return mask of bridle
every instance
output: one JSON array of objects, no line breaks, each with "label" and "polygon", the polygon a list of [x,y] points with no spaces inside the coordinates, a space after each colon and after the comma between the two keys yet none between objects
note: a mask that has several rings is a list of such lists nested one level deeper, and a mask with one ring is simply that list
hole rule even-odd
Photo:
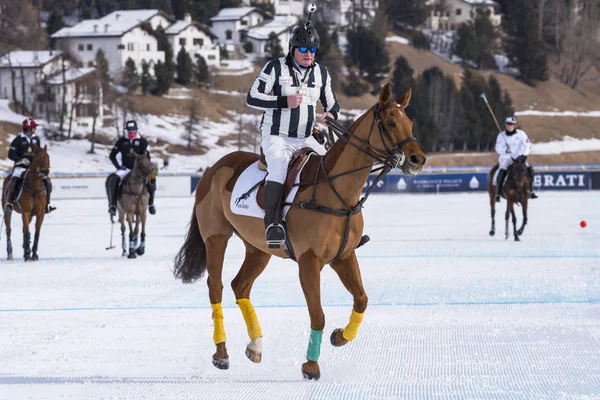
[{"label": "bridle", "polygon": [[[311,200],[307,202],[293,203],[284,202],[284,206],[295,206],[300,208],[312,210],[328,214],[347,218],[345,233],[339,251],[329,263],[335,261],[342,253],[347,243],[351,224],[351,217],[360,212],[372,189],[394,168],[400,168],[406,160],[405,154],[402,148],[407,144],[417,140],[412,136],[407,138],[398,143],[394,142],[391,136],[384,126],[380,113],[385,110],[391,108],[404,109],[401,105],[394,103],[378,109],[376,103],[373,107],[373,119],[367,140],[361,138],[329,117],[325,117],[329,128],[336,136],[362,153],[375,160],[375,164],[381,164],[381,166],[373,169],[373,164],[346,171],[335,175],[329,176],[324,163],[324,157],[321,157],[314,181],[310,182],[302,182],[293,185],[301,187],[312,186],[313,192]],[[362,198],[353,206],[348,205],[333,185],[333,180],[342,176],[367,169],[371,169],[371,173],[380,171],[377,177],[371,182]],[[343,204],[344,209],[334,209],[316,204],[316,185],[325,181],[339,201]],[[370,139],[376,123],[378,131],[385,150],[380,149],[370,144]],[[294,258],[293,249],[289,248],[290,257]],[[355,141],[367,147],[366,149],[353,142]],[[322,169],[324,178],[318,179]]]}]

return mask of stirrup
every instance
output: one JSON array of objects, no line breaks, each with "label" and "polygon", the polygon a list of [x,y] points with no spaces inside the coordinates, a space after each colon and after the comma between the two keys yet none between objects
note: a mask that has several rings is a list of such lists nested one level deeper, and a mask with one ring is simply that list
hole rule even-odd
[{"label": "stirrup", "polygon": [[12,203],[7,203],[4,208],[4,212],[7,213],[11,213],[13,211],[13,207]]},{"label": "stirrup", "polygon": [[46,206],[45,213],[47,214],[57,209],[55,208],[57,207],[55,207],[49,203]]},{"label": "stirrup", "polygon": [[494,198],[496,203],[497,201],[499,204],[501,197],[498,193],[497,196],[496,194]]},{"label": "stirrup", "polygon": [[113,206],[111,205],[108,210],[109,214],[112,216],[114,216],[116,213],[116,206]]},{"label": "stirrup", "polygon": [[536,199],[538,198],[537,194],[536,194],[533,192],[531,192],[531,199]]},{"label": "stirrup", "polygon": [[156,214],[156,210],[154,205],[150,205],[148,210],[151,215],[155,215]]},{"label": "stirrup", "polygon": [[285,244],[286,236],[285,230],[281,224],[273,223],[268,226],[266,230],[266,241],[269,247],[274,249],[281,248]]}]

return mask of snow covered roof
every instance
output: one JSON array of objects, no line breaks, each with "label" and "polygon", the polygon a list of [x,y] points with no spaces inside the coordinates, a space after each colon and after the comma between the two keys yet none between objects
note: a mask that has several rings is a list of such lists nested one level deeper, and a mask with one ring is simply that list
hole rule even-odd
[{"label": "snow covered roof", "polygon": [[54,50],[41,50],[37,51],[14,51],[3,56],[0,60],[0,68],[7,68],[11,65],[14,67],[39,67],[44,65],[55,58],[60,56],[63,52]]},{"label": "snow covered roof", "polygon": [[254,39],[267,40],[271,32],[274,32],[278,35],[286,31],[291,31],[292,27],[298,23],[298,20],[296,16],[286,15],[279,15],[274,17],[274,19],[270,20],[251,29],[247,32],[247,36]]},{"label": "snow covered roof", "polygon": [[176,35],[186,29],[191,25],[196,27],[210,37],[214,39],[219,38],[206,26],[197,22],[193,21],[178,20],[167,28],[165,32],[168,35]]},{"label": "snow covered roof", "polygon": [[[95,68],[91,67],[87,67],[85,68],[71,68],[65,71],[65,81],[70,82],[89,74],[95,71]],[[52,78],[48,80],[48,83],[52,85],[59,85],[63,83],[62,73],[59,73]]]},{"label": "snow covered roof", "polygon": [[99,19],[85,20],[70,28],[62,28],[51,36],[52,38],[75,37],[86,37],[95,36],[99,37],[106,36],[121,36],[135,27],[151,18],[162,11],[155,9],[148,9],[146,10],[117,10]]},{"label": "snow covered roof", "polygon": [[259,12],[255,7],[237,7],[235,8],[225,8],[221,9],[217,15],[211,18],[211,22],[220,21],[224,21],[237,20],[245,16],[254,11]]},{"label": "snow covered roof", "polygon": [[478,5],[485,5],[496,6],[499,4],[498,3],[492,0],[461,0],[464,2],[475,6]]}]

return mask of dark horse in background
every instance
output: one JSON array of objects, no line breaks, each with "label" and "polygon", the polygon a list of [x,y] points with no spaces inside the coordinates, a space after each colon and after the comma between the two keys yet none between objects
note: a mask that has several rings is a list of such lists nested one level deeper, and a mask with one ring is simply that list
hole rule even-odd
[{"label": "dark horse in background", "polygon": [[[49,173],[50,165],[49,156],[47,152],[47,147],[41,148],[35,145],[34,150],[34,155],[29,168],[24,174],[22,189],[20,194],[14,204],[14,210],[22,215],[23,229],[23,239],[24,261],[35,261],[39,260],[37,252],[41,227],[45,216],[45,210],[47,197],[43,180]],[[4,213],[4,222],[6,226],[7,244],[7,260],[13,260],[13,252],[11,238],[11,220],[12,212]],[[8,175],[4,180],[2,196],[2,209],[6,205],[7,197],[6,190],[12,175]],[[31,242],[29,224],[34,216],[36,217],[35,232],[33,247],[34,248],[30,249]]]},{"label": "dark horse in background", "polygon": [[[503,191],[499,194],[507,200],[507,207],[505,215],[505,238],[508,239],[509,235],[509,214],[512,215],[513,231],[515,241],[520,241],[519,236],[522,235],[528,220],[527,214],[528,206],[528,200],[531,194],[530,185],[530,180],[526,164],[527,156],[519,156],[508,169],[506,181],[503,187]],[[490,236],[494,236],[495,232],[495,202],[494,198],[495,194],[494,176],[498,168],[498,164],[491,169],[488,178],[488,190],[490,201],[492,226],[491,224]],[[523,221],[521,226],[517,231],[517,220],[514,208],[515,203],[522,205],[523,213]]]}]

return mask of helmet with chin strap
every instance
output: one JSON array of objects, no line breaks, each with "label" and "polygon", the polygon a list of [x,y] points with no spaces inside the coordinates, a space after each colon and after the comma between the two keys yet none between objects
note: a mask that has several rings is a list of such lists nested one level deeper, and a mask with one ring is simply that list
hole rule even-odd
[{"label": "helmet with chin strap", "polygon": [[306,23],[303,25],[299,25],[293,28],[289,42],[289,52],[291,53],[294,47],[320,48],[320,39],[317,31],[311,24],[311,19],[313,12],[315,12],[317,8],[314,3],[310,3],[307,8],[309,14]]}]

